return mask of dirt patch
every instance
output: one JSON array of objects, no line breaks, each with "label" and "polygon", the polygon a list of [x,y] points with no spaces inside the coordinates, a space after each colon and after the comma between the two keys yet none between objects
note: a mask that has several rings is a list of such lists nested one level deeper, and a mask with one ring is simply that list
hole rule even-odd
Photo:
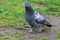
[{"label": "dirt patch", "polygon": [[[56,40],[56,37],[57,33],[60,33],[60,17],[53,16],[49,15],[42,15],[53,25],[54,25],[51,30],[52,30],[52,32],[44,33],[35,33],[32,34],[25,32],[25,40],[34,40],[32,37],[33,34],[34,34],[40,38],[42,40],[42,39],[47,37],[48,39],[49,40]],[[35,38],[35,40],[36,40],[36,39]]]},{"label": "dirt patch", "polygon": [[[57,17],[49,15],[44,15],[44,16],[51,24],[56,25],[52,27],[52,32],[45,33],[47,32],[39,33],[28,33],[27,30],[21,30],[9,27],[0,27],[0,33],[8,34],[9,35],[16,32],[23,32],[24,34],[23,40],[42,40],[44,38],[48,38],[48,40],[56,40],[56,34],[59,33],[60,33],[60,17]],[[10,36],[13,37],[15,36]],[[19,40],[19,39],[18,38],[18,40]]]}]

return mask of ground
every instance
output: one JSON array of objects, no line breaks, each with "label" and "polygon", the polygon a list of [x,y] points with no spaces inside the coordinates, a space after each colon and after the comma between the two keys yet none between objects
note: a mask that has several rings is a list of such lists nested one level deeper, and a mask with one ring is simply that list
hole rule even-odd
[{"label": "ground", "polygon": [[[24,17],[25,11],[25,7],[24,9],[23,4],[26,0],[0,0],[0,40],[60,40],[60,17],[55,17],[58,16],[60,16],[60,0],[52,0],[54,1],[50,0],[27,0],[31,5],[35,10],[39,11],[39,13],[43,14],[47,14],[49,15],[44,15],[47,20],[48,20],[51,24],[56,25],[51,28],[52,32],[49,32],[45,31],[47,32],[37,33],[28,33],[26,29],[25,31],[23,28],[24,26],[22,24],[26,23],[25,22]],[[51,16],[51,15],[55,15],[55,16]],[[15,27],[17,28],[14,27],[12,26],[17,26]],[[15,29],[18,28],[20,29]],[[20,24],[21,24],[22,25],[20,25]],[[3,27],[2,28],[2,26],[3,26]],[[7,26],[7,27],[6,28],[6,26]],[[23,26],[23,27],[22,28],[22,26]],[[23,30],[22,31],[22,29],[23,29]]]},{"label": "ground", "polygon": [[[50,15],[44,15],[44,17],[48,20],[49,20],[50,23],[56,26],[53,26],[51,30],[53,30],[51,32],[47,32],[37,33],[28,33],[27,30],[22,30],[16,29],[13,27],[0,27],[0,40],[59,40],[57,38],[57,34],[60,34],[60,17],[58,17]],[[59,39],[60,39],[60,38],[59,37]]]}]

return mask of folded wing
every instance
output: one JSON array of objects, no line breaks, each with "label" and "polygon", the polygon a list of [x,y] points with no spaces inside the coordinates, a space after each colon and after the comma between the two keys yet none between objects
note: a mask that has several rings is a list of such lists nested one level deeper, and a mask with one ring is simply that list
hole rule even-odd
[{"label": "folded wing", "polygon": [[40,13],[35,11],[34,16],[35,14],[35,21],[38,23],[43,24],[49,27],[53,27],[52,26],[43,16],[39,14]]}]

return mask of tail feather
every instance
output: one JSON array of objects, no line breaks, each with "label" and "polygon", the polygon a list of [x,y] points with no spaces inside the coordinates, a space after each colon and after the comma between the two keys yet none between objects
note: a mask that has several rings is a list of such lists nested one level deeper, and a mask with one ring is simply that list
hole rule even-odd
[{"label": "tail feather", "polygon": [[52,27],[52,26],[48,21],[44,20],[44,24],[48,26],[48,27]]},{"label": "tail feather", "polygon": [[47,25],[49,24],[45,24],[49,27],[53,27],[52,26],[51,24]]}]

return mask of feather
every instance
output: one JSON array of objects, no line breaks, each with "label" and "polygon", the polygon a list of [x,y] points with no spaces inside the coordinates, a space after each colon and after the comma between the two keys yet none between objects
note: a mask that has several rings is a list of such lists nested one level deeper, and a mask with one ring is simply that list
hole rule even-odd
[{"label": "feather", "polygon": [[35,13],[35,18],[36,22],[43,24],[49,27],[53,27],[52,26],[43,16],[39,14],[40,13],[35,11],[34,15]]},{"label": "feather", "polygon": [[46,20],[40,13],[34,10],[28,2],[26,2],[25,5],[26,15],[25,13],[25,18],[28,23],[32,28],[35,27],[42,27],[42,24],[47,25],[45,26],[51,27],[51,24],[47,21]]}]

